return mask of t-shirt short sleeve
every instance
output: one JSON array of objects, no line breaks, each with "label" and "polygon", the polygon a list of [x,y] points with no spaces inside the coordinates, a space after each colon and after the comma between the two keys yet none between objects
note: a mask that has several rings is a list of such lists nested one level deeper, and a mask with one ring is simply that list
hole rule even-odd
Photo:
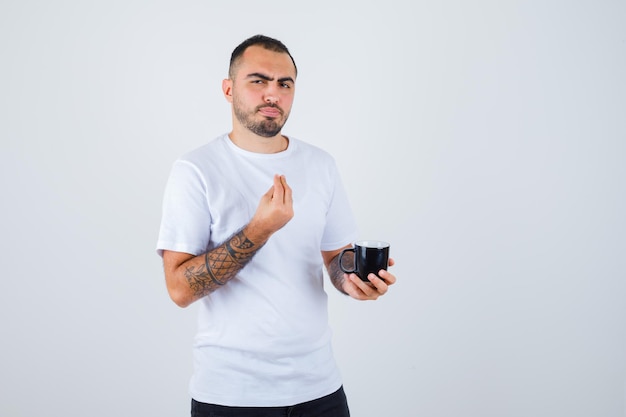
[{"label": "t-shirt short sleeve", "polygon": [[331,174],[333,182],[333,189],[330,203],[327,214],[326,224],[321,243],[321,250],[328,251],[339,249],[355,241],[357,237],[357,227],[347,195],[336,165],[333,162]]},{"label": "t-shirt short sleeve", "polygon": [[211,213],[207,203],[206,184],[201,174],[195,165],[185,160],[179,160],[174,163],[165,189],[162,210],[162,217],[159,235],[157,243],[157,253],[162,256],[163,250],[169,250],[197,255],[206,252],[210,237]]}]

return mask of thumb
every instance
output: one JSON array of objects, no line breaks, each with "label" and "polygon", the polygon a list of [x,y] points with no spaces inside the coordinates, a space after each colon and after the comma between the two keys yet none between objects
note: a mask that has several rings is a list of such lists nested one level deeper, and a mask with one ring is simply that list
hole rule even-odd
[{"label": "thumb", "polygon": [[273,198],[274,192],[274,185],[272,185],[268,190],[262,197],[264,199],[270,200]]}]

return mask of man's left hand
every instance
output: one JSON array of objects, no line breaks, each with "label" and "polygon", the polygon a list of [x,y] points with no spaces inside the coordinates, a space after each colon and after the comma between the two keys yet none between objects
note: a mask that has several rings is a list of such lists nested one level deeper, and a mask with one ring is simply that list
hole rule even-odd
[{"label": "man's left hand", "polygon": [[[343,290],[350,296],[358,300],[375,300],[387,293],[390,286],[396,283],[396,277],[387,270],[381,270],[378,275],[373,274],[369,274],[368,278],[369,282],[361,280],[356,274],[345,274],[345,279],[343,285]],[[389,266],[393,266],[395,262],[390,257],[389,262]]]}]

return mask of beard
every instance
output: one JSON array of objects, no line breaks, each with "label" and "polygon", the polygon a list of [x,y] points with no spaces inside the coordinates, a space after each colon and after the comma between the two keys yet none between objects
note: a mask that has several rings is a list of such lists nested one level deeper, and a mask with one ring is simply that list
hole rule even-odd
[{"label": "beard", "polygon": [[[272,137],[279,134],[287,120],[288,117],[281,108],[275,105],[264,105],[255,107],[253,111],[247,112],[240,104],[238,100],[234,98],[233,105],[234,112],[238,121],[246,128],[261,137]],[[272,107],[280,110],[281,118],[270,118],[266,117],[261,120],[255,120],[258,110],[264,107]]]}]

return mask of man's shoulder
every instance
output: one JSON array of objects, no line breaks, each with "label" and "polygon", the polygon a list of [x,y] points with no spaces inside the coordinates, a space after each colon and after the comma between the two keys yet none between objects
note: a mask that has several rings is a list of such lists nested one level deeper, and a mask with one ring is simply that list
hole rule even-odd
[{"label": "man's shoulder", "polygon": [[224,148],[224,135],[220,135],[206,143],[188,151],[179,157],[179,161],[184,161],[196,164],[204,162],[213,158],[219,158]]},{"label": "man's shoulder", "polygon": [[330,161],[334,161],[334,157],[326,150],[321,147],[294,137],[289,136],[290,140],[296,145],[297,151],[307,155],[307,157],[311,157]]}]

